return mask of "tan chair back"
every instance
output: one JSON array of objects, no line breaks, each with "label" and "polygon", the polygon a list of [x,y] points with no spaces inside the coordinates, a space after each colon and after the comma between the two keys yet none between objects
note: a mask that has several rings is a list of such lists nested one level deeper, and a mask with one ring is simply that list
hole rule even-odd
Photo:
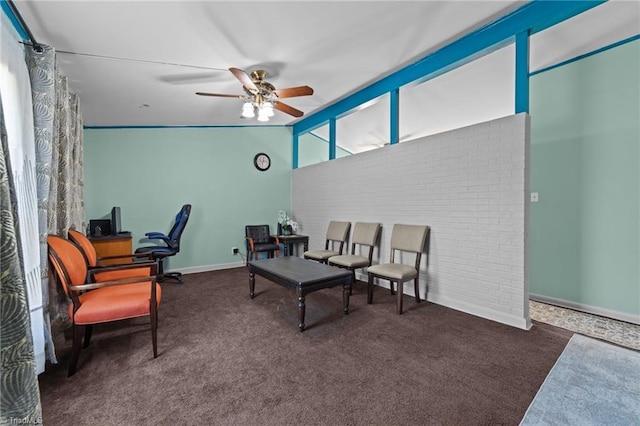
[{"label": "tan chair back", "polygon": [[349,222],[331,221],[328,226],[326,237],[327,240],[336,241],[341,241],[343,242],[347,240],[350,228],[351,223]]},{"label": "tan chair back", "polygon": [[421,253],[424,249],[425,244],[430,228],[429,226],[417,225],[394,224],[392,232],[391,243],[392,254],[393,250],[397,250],[417,253]]},{"label": "tan chair back", "polygon": [[374,223],[356,222],[354,228],[352,238],[352,246],[356,244],[370,246],[375,246],[381,226],[380,223]]}]

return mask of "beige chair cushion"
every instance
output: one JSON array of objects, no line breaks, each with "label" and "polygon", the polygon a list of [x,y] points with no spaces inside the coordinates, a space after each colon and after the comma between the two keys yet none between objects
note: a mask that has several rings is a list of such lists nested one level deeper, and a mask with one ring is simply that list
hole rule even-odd
[{"label": "beige chair cushion", "polygon": [[403,282],[410,280],[416,277],[417,273],[416,269],[414,267],[402,264],[381,264],[370,266],[367,270],[368,273],[371,274],[384,277],[391,280],[397,281],[399,280]]},{"label": "beige chair cushion", "polygon": [[339,253],[335,251],[329,250],[312,250],[310,251],[304,252],[303,257],[308,259],[321,260],[326,260],[333,256],[339,255]]},{"label": "beige chair cushion", "polygon": [[348,268],[358,268],[365,267],[369,265],[369,259],[366,257],[355,255],[341,255],[337,256],[333,256],[329,258],[329,265],[336,265]]}]

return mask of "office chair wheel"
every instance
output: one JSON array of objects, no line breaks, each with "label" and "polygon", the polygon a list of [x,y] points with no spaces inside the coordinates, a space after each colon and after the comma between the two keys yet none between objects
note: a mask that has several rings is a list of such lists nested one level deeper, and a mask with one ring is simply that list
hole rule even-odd
[{"label": "office chair wheel", "polygon": [[171,279],[175,280],[180,284],[184,284],[184,279],[183,281],[182,273],[176,272],[172,272],[168,273],[164,273],[159,279],[160,282],[165,282],[169,279]]}]

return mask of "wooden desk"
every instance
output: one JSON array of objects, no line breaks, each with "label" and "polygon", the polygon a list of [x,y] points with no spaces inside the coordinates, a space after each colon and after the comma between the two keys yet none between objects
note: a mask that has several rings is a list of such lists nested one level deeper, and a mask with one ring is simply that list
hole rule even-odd
[{"label": "wooden desk", "polygon": [[[89,239],[94,247],[98,258],[106,256],[127,255],[133,253],[132,248],[132,239],[131,235],[112,235],[114,236],[90,237]],[[122,259],[115,259],[113,260],[107,260],[99,263],[105,265],[108,264],[115,264],[122,263]]]}]

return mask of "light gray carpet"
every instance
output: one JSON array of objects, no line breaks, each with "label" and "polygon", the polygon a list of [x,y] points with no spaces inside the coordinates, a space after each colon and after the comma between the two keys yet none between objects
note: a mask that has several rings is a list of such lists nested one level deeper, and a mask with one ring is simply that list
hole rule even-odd
[{"label": "light gray carpet", "polygon": [[640,425],[640,352],[607,343],[580,335],[575,333],[547,377],[521,422],[521,426],[540,425]]}]

